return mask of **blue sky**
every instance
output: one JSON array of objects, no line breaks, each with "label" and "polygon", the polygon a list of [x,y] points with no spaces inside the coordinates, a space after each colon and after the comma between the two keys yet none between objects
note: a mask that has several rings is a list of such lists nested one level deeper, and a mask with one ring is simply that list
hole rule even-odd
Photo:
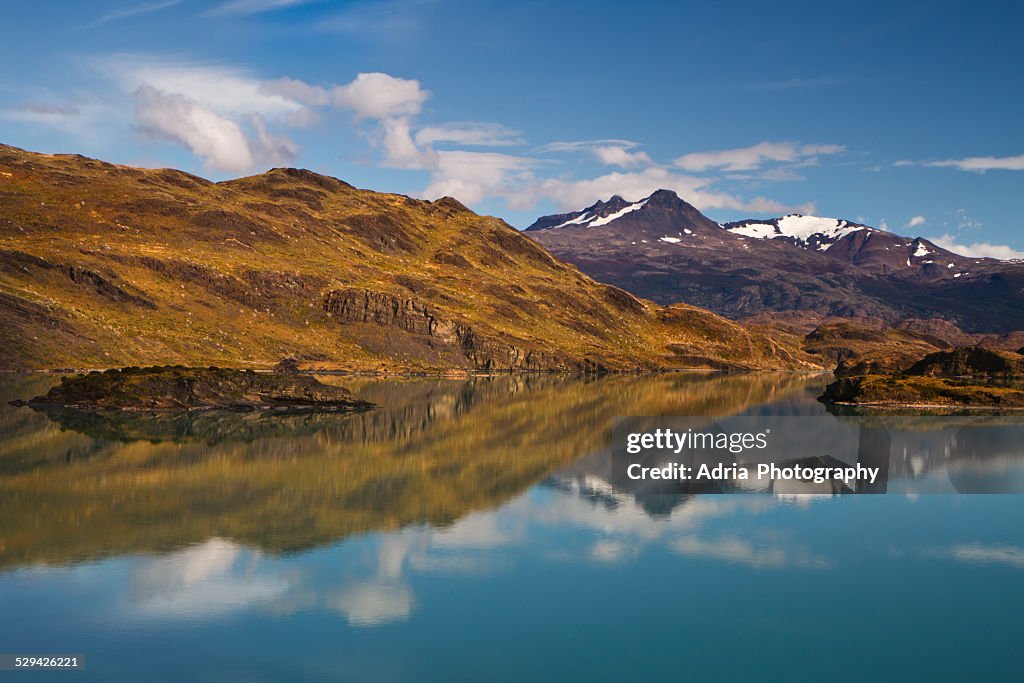
[{"label": "blue sky", "polygon": [[433,198],[446,193],[522,228],[540,214],[579,208],[615,193],[637,200],[659,187],[674,189],[718,221],[801,212],[842,217],[999,256],[1024,253],[1024,90],[1021,79],[1024,9],[1017,3],[939,2],[719,2],[501,2],[450,0],[311,1],[293,0],[107,0],[100,2],[15,2],[5,4],[5,36],[0,51],[0,141],[38,151],[81,153],[120,163],[177,167],[217,180],[286,165],[307,167],[367,188]]}]

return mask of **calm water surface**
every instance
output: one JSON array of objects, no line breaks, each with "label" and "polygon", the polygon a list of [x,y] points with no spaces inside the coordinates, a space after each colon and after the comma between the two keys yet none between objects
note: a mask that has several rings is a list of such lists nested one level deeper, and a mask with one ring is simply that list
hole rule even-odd
[{"label": "calm water surface", "polygon": [[77,672],[0,672],[0,680],[174,681],[969,680],[1020,680],[1019,646],[1024,636],[1024,496],[955,494],[951,481],[968,475],[992,481],[1021,479],[1024,447],[1004,425],[992,425],[989,450],[969,449],[956,421],[926,423],[892,439],[887,496],[641,495],[609,486],[609,427],[615,415],[826,415],[816,400],[827,378],[785,375],[673,376],[581,380],[547,377],[406,381],[343,380],[346,385],[383,408],[356,417],[207,414],[188,418],[121,418],[9,408],[5,401],[39,394],[53,379],[20,377],[0,381],[0,653],[84,653],[88,668]]}]

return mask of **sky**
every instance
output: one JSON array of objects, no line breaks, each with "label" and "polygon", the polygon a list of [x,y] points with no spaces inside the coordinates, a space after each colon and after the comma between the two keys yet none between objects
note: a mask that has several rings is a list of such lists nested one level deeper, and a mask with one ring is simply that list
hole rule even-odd
[{"label": "sky", "polygon": [[446,195],[522,229],[540,215],[575,210],[615,194],[637,201],[659,188],[671,189],[718,221],[798,213],[838,217],[929,239],[965,254],[1024,258],[1024,90],[1021,86],[1024,4],[1007,2],[642,2],[496,2],[488,0],[104,0],[86,3],[7,0],[0,55],[0,141],[37,152],[82,154],[132,166],[175,167],[219,181],[282,166],[306,167],[365,188],[433,199]]}]

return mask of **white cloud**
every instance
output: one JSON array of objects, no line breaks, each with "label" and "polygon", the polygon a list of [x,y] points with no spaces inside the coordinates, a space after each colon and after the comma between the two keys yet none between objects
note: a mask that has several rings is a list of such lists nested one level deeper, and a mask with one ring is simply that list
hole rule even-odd
[{"label": "white cloud", "polygon": [[377,574],[370,579],[349,584],[325,598],[325,603],[345,615],[351,625],[365,627],[407,620],[415,607],[415,598],[411,588],[402,576],[409,555],[423,541],[415,534],[400,534],[382,537],[377,554]]},{"label": "white cloud", "polygon": [[[922,164],[930,167],[949,167],[964,171],[981,172],[992,170],[1008,170],[1019,171],[1024,170],[1024,155],[996,157],[989,156],[985,157],[972,157],[960,159],[951,159],[929,162]],[[901,166],[901,161],[896,163]]]},{"label": "white cloud", "polygon": [[370,140],[384,151],[384,165],[394,168],[413,169],[429,169],[438,167],[438,155],[428,147],[418,147],[412,133],[412,120],[421,110],[430,93],[422,88],[417,80],[399,78],[383,73],[361,73],[351,82],[343,86],[335,86],[331,91],[331,101],[335,106],[352,111],[357,121],[363,119],[377,120],[378,127],[370,136]]},{"label": "white cloud", "polygon": [[1009,546],[964,545],[951,548],[942,554],[960,561],[983,564],[999,564],[1017,568],[1024,569],[1024,548]]},{"label": "white cloud", "polygon": [[234,172],[245,172],[253,166],[254,160],[245,134],[237,123],[222,117],[179,94],[165,92],[149,86],[143,86],[136,92],[136,117],[140,126],[145,132],[183,144],[212,168]]},{"label": "white cloud", "polygon": [[672,163],[677,167],[690,172],[699,172],[717,169],[728,171],[745,171],[758,169],[768,162],[805,162],[819,155],[836,154],[845,151],[845,147],[838,145],[804,145],[787,142],[766,142],[748,147],[724,150],[691,153],[676,158]]},{"label": "white cloud", "polygon": [[315,24],[315,28],[322,31],[347,34],[353,38],[364,41],[369,40],[382,41],[392,43],[407,43],[425,32],[428,22],[424,21],[424,15],[432,10],[439,0],[375,0],[371,2],[355,2],[340,4],[337,12]]},{"label": "white cloud", "polygon": [[649,165],[653,162],[647,153],[642,151],[632,152],[624,147],[616,146],[603,146],[592,149],[594,154],[600,162],[606,165],[613,165],[625,168],[630,168]]},{"label": "white cloud", "polygon": [[302,81],[285,77],[270,81],[265,81],[260,84],[260,90],[264,93],[274,96],[279,96],[309,105],[327,105],[330,101],[330,94],[325,88],[308,84]]},{"label": "white cloud", "polygon": [[579,180],[545,179],[510,196],[510,203],[515,208],[528,208],[544,197],[550,200],[563,210],[577,209],[617,194],[630,201],[637,201],[660,189],[672,190],[700,210],[717,208],[779,214],[794,210],[803,213],[814,213],[814,207],[811,203],[793,207],[762,197],[744,200],[733,195],[712,189],[710,179],[675,173],[662,167],[651,167],[641,171],[627,172],[613,172],[595,178]]},{"label": "white cloud", "polygon": [[180,63],[122,54],[97,61],[97,68],[113,77],[125,92],[133,93],[144,85],[166,92],[178,94],[224,116],[256,114],[268,119],[281,120],[304,109],[305,105],[302,101],[283,94],[280,88],[274,89],[273,82],[265,83],[244,70],[222,65]]},{"label": "white cloud", "polygon": [[[246,70],[220,65],[175,62],[142,56],[120,54],[96,61],[96,65],[136,99],[137,122],[141,130],[185,145],[210,168],[231,172],[248,172],[262,165],[280,165],[294,159],[299,149],[280,129],[314,126],[320,119],[320,111],[333,108],[351,112],[369,143],[379,151],[379,166],[430,172],[430,180],[421,195],[433,199],[447,194],[471,205],[492,197],[501,197],[514,209],[529,209],[545,198],[569,210],[617,194],[636,199],[662,188],[673,190],[700,209],[719,208],[768,213],[813,212],[813,205],[790,206],[764,197],[747,199],[713,188],[716,178],[699,178],[659,166],[634,141],[615,138],[551,143],[534,152],[588,153],[602,164],[625,170],[586,179],[543,178],[537,169],[551,162],[535,157],[465,149],[473,147],[504,147],[524,144],[521,132],[494,122],[452,122],[421,126],[417,121],[430,94],[419,81],[379,72],[360,73],[346,85],[314,84],[287,77],[260,80]],[[679,163],[700,168],[745,169],[772,160],[789,160],[791,164],[811,164],[815,155],[841,151],[839,146],[765,142],[752,148],[684,156]]]},{"label": "white cloud", "polygon": [[537,148],[536,153],[565,152],[584,152],[589,151],[598,146],[612,146],[630,148],[639,147],[639,143],[624,139],[608,138],[606,139],[576,141],[557,141],[549,143]]},{"label": "white cloud", "polygon": [[956,236],[946,233],[938,237],[927,238],[938,246],[964,256],[978,258],[991,258],[1003,260],[1018,259],[1024,259],[1024,252],[1016,250],[1006,245],[1001,245],[984,242],[975,242],[967,244],[958,243]]},{"label": "white cloud", "polygon": [[245,551],[235,543],[216,537],[202,543],[162,557],[141,562],[132,571],[133,592],[129,604],[134,615],[149,618],[194,620],[221,616],[263,605],[270,604],[286,595],[291,588],[288,582],[279,576],[260,575],[251,571],[259,554]]},{"label": "white cloud", "polygon": [[211,9],[206,14],[213,16],[217,15],[228,16],[250,15],[283,9],[317,2],[320,0],[230,0]]},{"label": "white cloud", "polygon": [[265,165],[278,166],[290,164],[299,156],[299,146],[289,138],[271,133],[267,129],[261,117],[253,115],[252,124],[255,134],[255,138],[249,142],[256,161]]},{"label": "white cloud", "polygon": [[926,223],[926,218],[921,215],[914,215],[908,222],[904,227],[911,228],[917,227],[922,225]]},{"label": "white cloud", "polygon": [[588,152],[604,165],[612,165],[624,168],[631,168],[652,165],[652,160],[647,153],[640,151],[631,151],[640,146],[637,142],[621,139],[601,139],[597,140],[573,141],[561,141],[550,143],[539,148],[537,153],[566,152]]},{"label": "white cloud", "polygon": [[51,125],[64,125],[70,120],[78,118],[82,113],[78,107],[43,103],[25,103],[0,110],[0,118],[27,123],[39,123]]},{"label": "white cloud", "polygon": [[418,148],[412,136],[412,124],[408,118],[395,118],[382,121],[377,132],[373,137],[384,152],[386,166],[394,168],[413,169],[427,169],[436,168],[438,164],[438,154],[429,148]]},{"label": "white cloud", "polygon": [[671,542],[669,546],[675,551],[686,556],[720,560],[732,563],[745,565],[756,568],[771,568],[794,567],[820,569],[830,567],[830,562],[822,557],[816,556],[805,550],[788,551],[781,547],[758,547],[745,540],[734,538],[723,538],[716,540],[706,540],[693,536],[686,536]]},{"label": "white cloud", "polygon": [[136,119],[143,132],[182,144],[203,160],[208,167],[229,172],[244,172],[250,170],[258,163],[273,165],[287,163],[296,157],[298,149],[289,139],[269,133],[260,117],[254,115],[252,119],[253,135],[249,136],[238,123],[217,114],[180,94],[165,92],[147,85],[136,91]]},{"label": "white cloud", "polygon": [[809,163],[805,163],[788,166],[781,166],[748,172],[729,173],[726,177],[733,180],[772,182],[785,182],[805,180],[805,177],[794,170],[794,166],[801,166],[814,165]]},{"label": "white cloud", "polygon": [[172,7],[179,4],[184,0],[164,0],[166,1],[139,5],[111,12],[101,16],[82,28],[95,28],[110,22],[128,18],[141,14],[149,13]]},{"label": "white cloud", "polygon": [[413,116],[419,113],[423,104],[430,94],[421,88],[419,81],[394,77],[384,72],[359,73],[354,81],[344,86],[336,86],[331,93],[333,102],[338,106],[352,110],[358,118],[386,119]]},{"label": "white cloud", "polygon": [[463,123],[457,122],[424,127],[417,131],[415,138],[416,143],[420,145],[429,145],[439,143],[452,143],[471,146],[511,146],[523,144],[522,132],[496,123],[467,122]]},{"label": "white cloud", "polygon": [[489,152],[453,151],[439,151],[432,181],[422,194],[424,198],[435,199],[442,196],[451,196],[464,203],[471,204],[476,203],[490,196],[509,196],[525,183],[532,181],[530,170],[539,163],[535,160],[525,157]]},{"label": "white cloud", "polygon": [[601,563],[608,564],[618,563],[636,556],[638,553],[638,547],[618,539],[601,539],[596,542],[587,553],[591,560]]},{"label": "white cloud", "polygon": [[351,584],[325,598],[326,604],[346,616],[350,625],[358,627],[366,627],[377,626],[398,621],[407,621],[411,614],[415,605],[415,599],[412,590],[406,583],[376,579]]},{"label": "white cloud", "polygon": [[251,171],[261,166],[286,164],[296,159],[298,146],[286,136],[270,131],[268,122],[291,127],[309,126],[317,120],[317,114],[306,104],[316,100],[316,88],[288,79],[263,82],[241,69],[219,65],[180,63],[131,55],[116,55],[96,62],[97,68],[110,76],[134,98],[137,126],[146,133],[182,144],[200,158],[208,168],[235,173]]}]

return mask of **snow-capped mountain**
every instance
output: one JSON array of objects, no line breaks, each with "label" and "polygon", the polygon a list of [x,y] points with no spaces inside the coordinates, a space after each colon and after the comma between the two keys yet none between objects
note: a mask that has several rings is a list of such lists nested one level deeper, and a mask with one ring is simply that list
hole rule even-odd
[{"label": "snow-capped mountain", "polygon": [[976,259],[954,254],[921,237],[909,238],[869,226],[840,219],[791,214],[780,218],[747,220],[723,224],[723,228],[733,234],[751,238],[776,240],[805,249],[819,252],[854,263],[864,269],[879,272],[889,272],[907,268],[921,269],[929,277],[962,277]]},{"label": "snow-capped mountain", "polygon": [[[696,208],[679,198],[675,192],[668,190],[658,190],[647,197],[631,203],[616,194],[606,202],[600,201],[580,211],[539,218],[526,231],[609,228],[619,234],[628,234],[646,239],[657,239],[662,236],[675,237],[698,234],[708,236],[721,237],[721,226],[699,212]],[[661,230],[663,235],[654,234]]]},{"label": "snow-capped mountain", "polygon": [[922,237],[908,237],[844,219],[793,214],[777,218],[746,220],[720,225],[670,191],[660,190],[645,198],[629,202],[618,195],[575,212],[538,218],[526,232],[558,257],[574,264],[593,277],[662,303],[684,301],[735,318],[743,318],[771,311],[811,311],[830,316],[870,316],[892,321],[908,318],[944,318],[972,331],[1024,330],[1024,263],[973,258],[951,252]]},{"label": "snow-capped mountain", "polygon": [[628,213],[642,208],[648,202],[649,197],[637,202],[628,202],[618,195],[614,195],[606,202],[599,201],[593,205],[581,211],[572,213],[546,217],[541,220],[552,221],[562,220],[556,224],[527,228],[530,229],[560,228],[573,225],[595,227],[607,224],[623,216]]}]

